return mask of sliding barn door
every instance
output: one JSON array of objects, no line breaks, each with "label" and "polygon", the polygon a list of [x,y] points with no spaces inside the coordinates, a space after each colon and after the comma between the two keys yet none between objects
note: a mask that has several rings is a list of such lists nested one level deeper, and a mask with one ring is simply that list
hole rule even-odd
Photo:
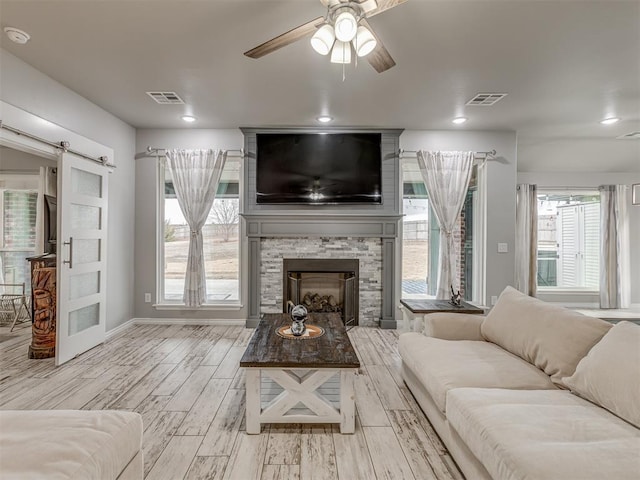
[{"label": "sliding barn door", "polygon": [[101,165],[64,152],[59,163],[57,249],[59,258],[58,265],[58,303],[56,347],[56,366],[61,364],[105,341],[106,295],[106,262],[108,169]]}]

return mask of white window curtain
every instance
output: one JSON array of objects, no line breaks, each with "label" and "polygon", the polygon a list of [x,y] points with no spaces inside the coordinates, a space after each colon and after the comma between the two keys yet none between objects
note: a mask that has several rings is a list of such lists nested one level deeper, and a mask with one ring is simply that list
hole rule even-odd
[{"label": "white window curtain", "polygon": [[202,228],[205,223],[213,203],[227,155],[227,151],[217,150],[166,150],[167,165],[170,170],[178,203],[191,231],[185,280],[183,300],[187,307],[198,307],[206,302],[206,283],[204,263]]},{"label": "white window curtain", "polygon": [[601,250],[600,281],[600,308],[628,308],[630,304],[630,253],[629,224],[627,208],[627,185],[605,185],[599,187],[600,192]]},{"label": "white window curtain", "polygon": [[537,277],[537,186],[529,184],[518,184],[516,191],[516,204],[515,273],[516,289],[530,296],[536,296]]},{"label": "white window curtain", "polygon": [[450,288],[453,287],[456,292],[459,288],[459,282],[457,278],[457,270],[459,251],[454,235],[456,223],[462,208],[470,180],[474,158],[474,152],[443,151],[431,152],[422,150],[417,152],[418,163],[426,188],[429,199],[440,228],[440,242],[436,299],[448,299],[451,294]]}]

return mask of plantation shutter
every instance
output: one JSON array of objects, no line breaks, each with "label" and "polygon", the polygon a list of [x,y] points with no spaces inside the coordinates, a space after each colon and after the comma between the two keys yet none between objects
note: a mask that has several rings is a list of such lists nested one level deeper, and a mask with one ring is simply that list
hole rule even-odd
[{"label": "plantation shutter", "polygon": [[599,271],[600,263],[599,259],[600,251],[600,204],[595,203],[588,203],[583,205],[583,243],[582,254],[584,265],[584,286],[596,290],[599,288]]},{"label": "plantation shutter", "polygon": [[575,287],[579,285],[578,282],[579,235],[578,206],[567,206],[558,208],[557,236],[558,238],[558,285],[565,287]]}]

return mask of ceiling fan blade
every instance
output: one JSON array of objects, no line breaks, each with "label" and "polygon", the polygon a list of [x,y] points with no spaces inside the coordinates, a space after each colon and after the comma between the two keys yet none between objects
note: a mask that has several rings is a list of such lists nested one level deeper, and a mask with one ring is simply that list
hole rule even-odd
[{"label": "ceiling fan blade", "polygon": [[406,2],[408,0],[377,0],[377,8],[371,11],[366,14],[367,18],[377,15]]},{"label": "ceiling fan blade", "polygon": [[314,33],[319,26],[323,24],[325,20],[324,17],[319,17],[271,39],[252,49],[244,53],[245,56],[256,59],[268,54]]},{"label": "ceiling fan blade", "polygon": [[367,60],[374,69],[379,73],[381,73],[395,66],[396,64],[390,54],[384,46],[382,42],[366,19],[362,19],[360,23],[369,29],[375,38],[377,43],[377,44],[374,50],[366,56]]}]

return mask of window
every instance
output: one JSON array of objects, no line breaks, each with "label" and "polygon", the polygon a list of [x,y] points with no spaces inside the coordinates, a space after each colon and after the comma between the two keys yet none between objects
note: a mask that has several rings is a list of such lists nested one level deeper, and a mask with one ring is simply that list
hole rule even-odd
[{"label": "window", "polygon": [[[240,282],[239,273],[239,256],[240,248],[239,215],[240,209],[239,194],[240,163],[238,158],[229,157],[225,164],[214,202],[203,229],[203,236],[207,293],[206,304],[239,303]],[[179,207],[169,169],[161,167],[161,179],[163,191],[163,203],[162,207],[164,222],[162,231],[163,237],[161,252],[162,268],[160,291],[160,303],[171,304],[182,304],[189,245],[189,228]]]},{"label": "window", "polygon": [[6,189],[0,189],[0,209],[2,216],[0,220],[0,283],[25,283],[26,291],[30,293],[30,277],[29,266],[26,258],[35,254],[36,232],[36,208],[38,196],[36,190]]},{"label": "window", "polygon": [[600,199],[598,191],[559,191],[538,189],[538,234],[537,257],[538,270],[537,285],[542,289],[575,290],[596,291],[599,287],[600,212]]},{"label": "window", "polygon": [[[440,230],[435,216],[430,206],[426,189],[416,159],[403,159],[402,167],[403,183],[403,196],[402,279],[402,298],[435,298],[437,286],[439,243]],[[470,184],[455,234],[457,238],[459,255],[458,270],[460,288],[465,300],[472,300],[473,258],[473,199],[477,190],[476,186],[477,170],[474,165]]]}]

